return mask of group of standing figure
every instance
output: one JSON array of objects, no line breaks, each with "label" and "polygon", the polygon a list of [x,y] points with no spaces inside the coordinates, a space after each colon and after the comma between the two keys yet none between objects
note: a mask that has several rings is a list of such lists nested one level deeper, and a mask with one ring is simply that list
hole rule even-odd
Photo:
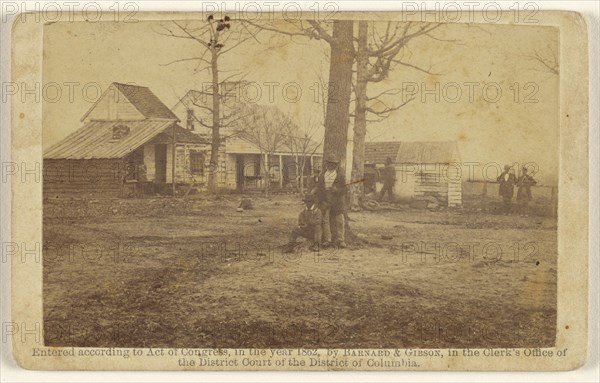
[{"label": "group of standing figure", "polygon": [[345,221],[347,186],[344,174],[338,170],[339,160],[335,157],[331,156],[327,158],[325,171],[318,174],[314,177],[311,187],[311,191],[304,198],[305,205],[298,218],[298,226],[292,230],[289,243],[285,247],[286,252],[293,251],[297,239],[300,235],[312,241],[310,248],[313,251],[335,245],[340,248],[346,248],[345,235]]},{"label": "group of standing figure", "polygon": [[514,195],[514,187],[518,187],[517,194],[518,213],[522,216],[527,217],[529,213],[528,205],[532,198],[531,187],[537,183],[532,176],[528,174],[528,169],[523,166],[521,175],[517,177],[513,168],[509,165],[504,165],[504,171],[498,176],[497,180],[499,184],[499,194],[503,200],[503,211],[504,215],[509,215],[512,211],[512,199]]},{"label": "group of standing figure", "polygon": [[[346,201],[347,187],[344,175],[338,169],[339,161],[334,157],[328,157],[324,171],[316,175],[312,180],[309,193],[304,197],[304,207],[298,216],[298,226],[292,230],[289,243],[285,246],[284,251],[289,252],[293,251],[298,237],[304,237],[312,241],[310,249],[316,251],[321,248],[326,248],[334,245],[340,248],[346,248],[345,235]],[[498,176],[499,192],[503,199],[503,213],[508,216],[512,211],[512,201],[515,185],[517,189],[517,200],[519,208],[519,213],[523,216],[528,216],[528,205],[532,198],[531,187],[537,183],[529,173],[527,168],[523,166],[521,175],[517,177],[512,166],[506,165],[503,172]],[[393,189],[396,180],[395,171],[391,158],[387,158],[383,176],[383,187],[379,196],[380,201],[387,192],[391,202],[394,198]]]}]

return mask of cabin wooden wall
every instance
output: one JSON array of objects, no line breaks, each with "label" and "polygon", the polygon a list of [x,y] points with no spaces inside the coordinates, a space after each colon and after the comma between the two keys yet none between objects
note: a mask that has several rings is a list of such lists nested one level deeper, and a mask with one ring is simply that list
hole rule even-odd
[{"label": "cabin wooden wall", "polygon": [[[208,179],[210,158],[210,145],[204,144],[179,144],[176,148],[176,169],[175,178],[177,183],[190,183],[194,182],[199,183],[207,183]],[[204,154],[204,175],[192,175],[191,170],[190,151],[203,152]],[[170,169],[167,169],[167,178],[170,183]],[[169,167],[171,159],[167,158]]]},{"label": "cabin wooden wall", "polygon": [[66,160],[64,159],[45,159],[43,163],[43,194],[44,198],[72,198],[93,197],[112,198],[121,196],[122,190],[123,180],[127,170],[125,162],[119,159]]},{"label": "cabin wooden wall", "polygon": [[448,184],[448,207],[461,206],[462,204],[462,182],[459,178],[458,180],[451,179]]},{"label": "cabin wooden wall", "polygon": [[415,197],[420,198],[427,196],[432,196],[442,203],[450,207],[459,206],[462,204],[462,184],[460,178],[448,173],[448,164],[421,164],[419,171],[415,175]]},{"label": "cabin wooden wall", "polygon": [[[395,196],[401,200],[408,200],[413,198],[420,199],[424,197],[431,196],[435,197],[441,204],[453,207],[462,205],[462,184],[461,175],[456,173],[451,166],[441,164],[396,164],[396,182],[394,188]],[[383,180],[379,180],[376,184],[376,191],[380,192]],[[377,167],[380,174],[383,175],[384,167],[381,165]]]}]

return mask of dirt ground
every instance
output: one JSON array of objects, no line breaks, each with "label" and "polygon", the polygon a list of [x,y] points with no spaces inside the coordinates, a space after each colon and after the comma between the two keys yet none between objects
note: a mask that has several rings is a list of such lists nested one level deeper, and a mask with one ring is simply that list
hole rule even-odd
[{"label": "dirt ground", "polygon": [[44,209],[44,311],[46,344],[51,346],[190,347],[326,347],[345,348],[548,347],[554,345],[556,317],[557,218],[505,216],[459,210],[430,211],[411,209],[388,209],[351,213],[351,228],[356,237],[347,249],[332,249],[310,252],[306,243],[294,254],[281,253],[302,206],[298,196],[253,197],[254,210],[235,211],[241,197],[232,195],[217,198],[197,196],[180,199],[46,201]]}]

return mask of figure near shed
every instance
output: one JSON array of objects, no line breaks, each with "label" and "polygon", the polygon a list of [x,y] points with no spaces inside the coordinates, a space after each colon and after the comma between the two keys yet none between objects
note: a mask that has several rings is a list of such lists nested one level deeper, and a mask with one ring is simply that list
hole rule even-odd
[{"label": "figure near shed", "polygon": [[390,202],[394,202],[394,197],[393,188],[395,184],[396,180],[396,171],[393,164],[391,157],[386,157],[386,165],[383,172],[383,187],[379,197],[379,201],[382,201],[387,191]]}]

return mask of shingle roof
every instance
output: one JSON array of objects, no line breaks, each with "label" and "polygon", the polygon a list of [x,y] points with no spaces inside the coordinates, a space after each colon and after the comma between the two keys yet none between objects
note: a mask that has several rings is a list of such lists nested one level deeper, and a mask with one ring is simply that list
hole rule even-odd
[{"label": "shingle roof", "polygon": [[[156,120],[142,120],[140,121],[92,121],[85,125],[45,151],[44,159],[89,159],[112,158],[122,158],[152,139],[158,136],[163,132],[169,133],[174,121]],[[190,132],[184,133],[185,129],[176,125],[176,136],[177,142],[187,142],[191,143],[204,142],[202,138]],[[113,126],[124,125],[129,128],[129,133],[121,139],[113,139]],[[195,136],[190,138],[187,133]]]},{"label": "shingle roof", "polygon": [[[194,133],[189,130],[175,124],[175,139],[176,143],[186,143],[207,144],[211,142],[208,139],[198,134]],[[159,134],[151,141],[157,143],[165,143],[170,144],[172,141],[172,126]]]},{"label": "shingle roof", "polygon": [[365,163],[381,164],[385,163],[388,156],[393,160],[397,157],[401,142],[366,142],[365,145]]},{"label": "shingle roof", "polygon": [[138,110],[147,118],[156,118],[173,119],[178,120],[178,117],[147,87],[118,83],[113,83],[117,88],[131,103]]},{"label": "shingle roof", "polygon": [[[110,85],[116,87],[119,91],[145,118],[168,119],[179,121],[178,117],[147,87],[118,83],[115,82]],[[81,119],[83,122],[101,100],[102,96],[84,115]],[[105,94],[110,91],[108,89]]]},{"label": "shingle roof", "polygon": [[437,142],[373,142],[365,144],[365,163],[384,164],[387,157],[391,157],[394,163],[449,163],[458,159],[453,157],[457,154],[457,146],[456,142],[450,141],[441,141]]}]

